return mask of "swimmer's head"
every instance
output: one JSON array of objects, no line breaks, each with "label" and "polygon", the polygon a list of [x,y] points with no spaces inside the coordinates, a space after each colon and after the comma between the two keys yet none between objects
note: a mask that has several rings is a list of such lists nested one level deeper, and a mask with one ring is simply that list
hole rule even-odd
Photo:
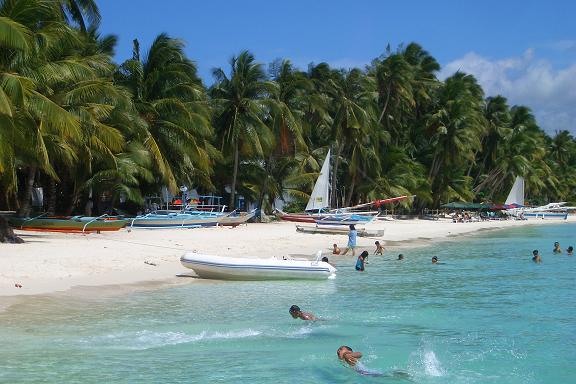
[{"label": "swimmer's head", "polygon": [[539,251],[537,250],[533,250],[533,252],[532,252],[534,256],[538,255]]},{"label": "swimmer's head", "polygon": [[364,251],[360,254],[360,258],[361,257],[364,259],[368,258],[369,253],[367,252],[369,251]]},{"label": "swimmer's head", "polygon": [[336,248],[337,248],[337,244],[333,244],[333,247]]},{"label": "swimmer's head", "polygon": [[375,245],[380,245],[379,241],[375,241]]},{"label": "swimmer's head", "polygon": [[555,246],[559,246],[559,242],[555,242],[554,245]]},{"label": "swimmer's head", "polygon": [[292,305],[289,310],[290,315],[294,318],[297,318],[299,313],[301,312],[300,307],[296,305]]},{"label": "swimmer's head", "polygon": [[569,246],[567,249],[568,252],[573,252],[573,246]]},{"label": "swimmer's head", "polygon": [[322,258],[321,261],[324,262],[328,263],[329,262],[328,257],[327,258],[326,256]]},{"label": "swimmer's head", "polygon": [[403,260],[404,258],[403,254],[399,254],[398,256],[398,260]]},{"label": "swimmer's head", "polygon": [[341,359],[343,358],[343,354],[346,352],[353,352],[352,348],[351,348],[347,346],[342,346],[338,348],[337,353],[338,358]]},{"label": "swimmer's head", "polygon": [[438,261],[438,260],[437,256],[433,256],[432,259],[432,263],[437,263]]}]

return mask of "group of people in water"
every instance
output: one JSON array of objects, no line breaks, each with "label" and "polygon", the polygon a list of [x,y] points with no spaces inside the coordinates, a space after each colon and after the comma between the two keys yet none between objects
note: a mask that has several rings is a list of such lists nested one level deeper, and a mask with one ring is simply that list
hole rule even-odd
[{"label": "group of people in water", "polygon": [[[537,263],[541,263],[542,261],[541,257],[538,250],[533,250],[532,255],[533,255],[532,260],[533,262]],[[554,242],[553,254],[562,254],[563,252],[559,242]],[[569,256],[573,255],[574,250],[573,246],[569,246],[566,250],[566,254]]]},{"label": "group of people in water", "polygon": [[[343,251],[339,248],[337,244],[333,244],[332,255],[346,255],[350,250],[353,256],[355,256],[356,243],[357,237],[357,232],[354,225],[349,225],[348,241],[347,246]],[[363,251],[358,257],[356,261],[355,268],[358,271],[365,271],[365,266],[367,263],[367,259],[369,255],[369,251]],[[385,247],[379,241],[375,241],[375,249],[373,253],[375,255],[384,255]],[[440,264],[437,255],[432,258],[432,264]],[[404,260],[404,254],[399,254],[396,260],[400,261]],[[322,261],[328,262],[328,258],[324,257]]]}]

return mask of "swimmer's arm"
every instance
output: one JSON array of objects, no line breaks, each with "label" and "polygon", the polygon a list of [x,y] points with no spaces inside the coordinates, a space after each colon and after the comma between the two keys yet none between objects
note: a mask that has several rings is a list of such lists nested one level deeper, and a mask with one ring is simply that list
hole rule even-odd
[{"label": "swimmer's arm", "polygon": [[302,320],[310,320],[315,321],[313,320],[318,320],[313,314],[309,313],[302,313]]},{"label": "swimmer's arm", "polygon": [[360,352],[348,352],[343,355],[344,360],[349,364],[353,367],[362,356],[362,353]]}]

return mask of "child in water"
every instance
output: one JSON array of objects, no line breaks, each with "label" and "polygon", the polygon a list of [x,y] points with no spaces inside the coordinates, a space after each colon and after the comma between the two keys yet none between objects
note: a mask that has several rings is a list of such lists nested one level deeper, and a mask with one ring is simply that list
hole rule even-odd
[{"label": "child in water", "polygon": [[375,255],[383,255],[383,253],[385,249],[383,245],[378,241],[375,241],[376,248],[374,252]]},{"label": "child in water", "polygon": [[532,261],[536,263],[541,263],[541,258],[538,250],[533,250],[533,254]]},{"label": "child in water", "polygon": [[570,256],[574,255],[573,254],[573,246],[569,246],[566,251],[567,251],[567,255]]},{"label": "child in water", "polygon": [[355,269],[358,271],[364,271],[365,269],[366,260],[368,256],[368,252],[367,251],[363,251],[359,257],[358,256],[357,262],[355,266]]},{"label": "child in water", "polygon": [[562,252],[559,242],[555,242],[554,245],[553,253],[558,254],[562,253]]},{"label": "child in water", "polygon": [[339,255],[341,252],[340,248],[338,248],[337,244],[333,244],[333,249],[332,254],[337,255]]}]

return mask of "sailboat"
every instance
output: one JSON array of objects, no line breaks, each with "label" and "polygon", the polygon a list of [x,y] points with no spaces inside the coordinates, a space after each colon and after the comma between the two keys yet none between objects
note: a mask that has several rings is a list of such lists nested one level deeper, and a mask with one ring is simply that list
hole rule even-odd
[{"label": "sailboat", "polygon": [[286,221],[323,224],[336,225],[346,225],[370,222],[379,212],[377,211],[357,211],[357,209],[362,209],[373,205],[380,206],[381,204],[393,202],[408,198],[410,196],[402,196],[389,199],[377,200],[372,202],[351,207],[347,207],[334,209],[330,209],[330,159],[331,151],[329,150],[324,161],[319,175],[317,179],[305,209],[306,213],[288,214],[276,208],[276,213],[279,218]]},{"label": "sailboat", "polygon": [[507,207],[512,215],[521,218],[530,219],[528,218],[545,219],[567,219],[569,209],[575,209],[575,207],[565,207],[566,202],[550,203],[546,205],[535,207],[524,207],[524,196],[525,190],[523,177],[517,176],[505,202],[505,207]]}]

